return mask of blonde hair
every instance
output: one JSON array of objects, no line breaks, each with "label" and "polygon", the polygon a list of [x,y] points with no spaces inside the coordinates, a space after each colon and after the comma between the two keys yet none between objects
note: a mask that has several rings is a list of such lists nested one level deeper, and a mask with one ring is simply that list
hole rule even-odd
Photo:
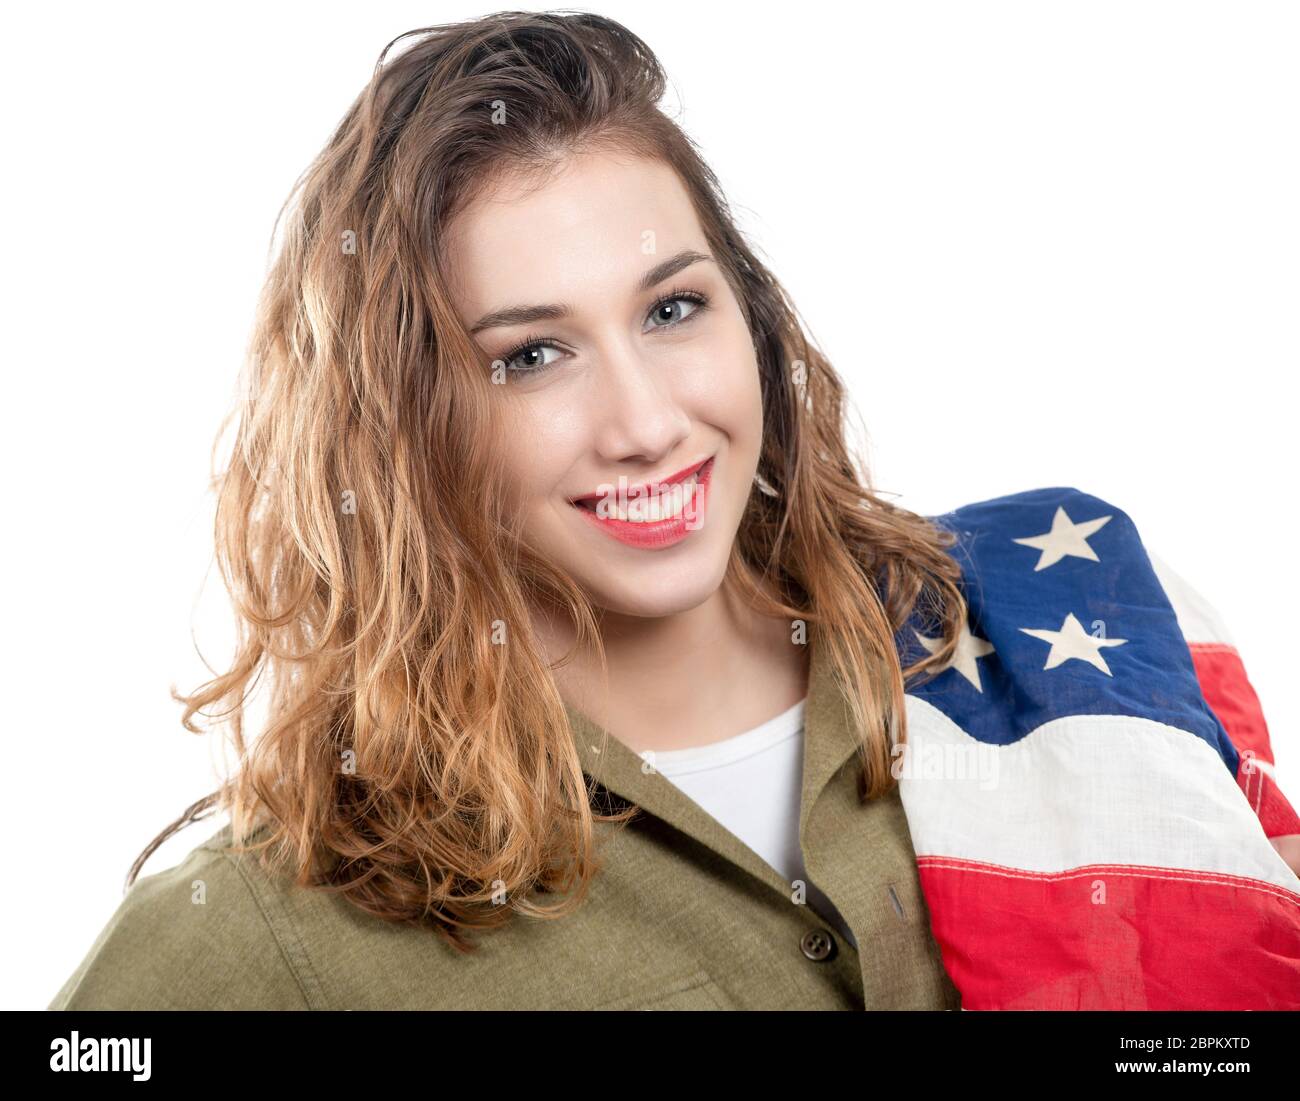
[{"label": "blonde hair", "polygon": [[[934,671],[950,657],[966,613],[948,532],[878,497],[844,445],[844,386],[804,329],[783,289],[741,237],[716,180],[685,133],[658,108],[666,76],[646,44],[618,23],[589,13],[507,13],[404,33],[381,52],[374,75],[290,195],[285,234],[259,303],[233,453],[218,481],[216,555],[240,622],[234,666],[181,700],[187,730],[201,709],[220,704],[240,765],[218,790],[191,806],[137,857],[126,882],[169,835],[219,808],[230,809],[237,842],[306,886],[336,892],[378,918],[431,926],[461,951],[515,913],[558,919],[574,909],[599,867],[593,823],[626,821],[632,809],[601,813],[572,746],[566,712],[527,610],[533,600],[569,614],[581,645],[600,646],[592,607],[573,581],[522,544],[515,519],[504,513],[493,394],[481,353],[450,306],[441,241],[451,219],[494,172],[551,169],[576,152],[603,147],[661,159],[677,172],[746,317],[762,375],[763,443],[757,472],[774,493],[752,492],[724,581],[761,613],[807,622],[812,643],[825,646],[860,733],[863,798],[891,790],[891,746],[904,740],[904,679]],[[903,671],[894,635],[918,606],[945,643]],[[270,694],[266,728],[249,745],[242,725],[249,692],[264,677]],[[410,37],[410,47],[388,60],[393,45]],[[491,905],[503,885],[510,905]],[[492,644],[503,623],[509,644]],[[502,104],[509,124],[493,124]]]}]

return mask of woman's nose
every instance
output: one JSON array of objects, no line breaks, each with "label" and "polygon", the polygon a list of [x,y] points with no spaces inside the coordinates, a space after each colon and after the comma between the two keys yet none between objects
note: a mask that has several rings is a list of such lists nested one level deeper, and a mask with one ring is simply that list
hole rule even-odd
[{"label": "woman's nose", "polygon": [[673,373],[667,369],[661,358],[652,358],[641,353],[634,343],[619,342],[606,345],[599,354],[591,406],[596,428],[596,445],[600,453],[611,460],[640,456],[654,460],[668,454],[691,432],[691,420],[675,391]]}]

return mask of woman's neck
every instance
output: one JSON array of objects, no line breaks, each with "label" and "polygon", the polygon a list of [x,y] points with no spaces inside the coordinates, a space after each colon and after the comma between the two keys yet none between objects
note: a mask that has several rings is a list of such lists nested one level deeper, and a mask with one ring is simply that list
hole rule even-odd
[{"label": "woman's neck", "polygon": [[[789,622],[759,615],[732,598],[725,584],[702,604],[687,611],[654,619],[601,612],[598,619],[607,660],[607,679],[591,650],[577,652],[565,666],[552,670],[564,700],[635,751],[666,751],[717,742],[752,728],[789,709],[808,693],[808,646],[793,641]],[[572,646],[573,634],[550,619],[539,621],[552,664]]]}]

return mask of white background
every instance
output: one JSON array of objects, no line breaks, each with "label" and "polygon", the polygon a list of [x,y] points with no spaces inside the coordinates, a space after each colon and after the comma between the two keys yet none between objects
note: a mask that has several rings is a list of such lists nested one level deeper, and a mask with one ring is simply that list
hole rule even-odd
[{"label": "white background", "polygon": [[[643,36],[668,68],[687,126],[718,173],[745,226],[854,393],[879,488],[924,514],[1036,486],[1075,485],[1126,510],[1149,545],[1218,607],[1231,627],[1270,722],[1283,789],[1300,794],[1300,721],[1289,627],[1297,602],[1287,577],[1298,539],[1293,499],[1300,236],[1300,14],[1287,3],[688,3],[600,3],[597,7]],[[428,1],[390,4],[61,5],[57,10],[7,9],[3,49],[6,371],[4,591],[7,753],[3,1008],[46,1006],[116,907],[126,869],[145,843],[215,782],[207,740],[182,731],[168,687],[195,687],[226,655],[230,621],[211,550],[210,448],[233,393],[276,214],[291,185],[369,76],[380,49],[403,30],[491,12]],[[171,865],[218,827],[207,822],[183,832],[150,861],[146,874]]]}]

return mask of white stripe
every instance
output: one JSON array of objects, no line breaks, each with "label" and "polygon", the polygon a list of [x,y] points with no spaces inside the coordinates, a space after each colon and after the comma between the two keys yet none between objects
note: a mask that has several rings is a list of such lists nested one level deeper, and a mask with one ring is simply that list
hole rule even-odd
[{"label": "white stripe", "polygon": [[1075,715],[1047,722],[1011,746],[988,746],[970,737],[932,704],[910,693],[906,697],[909,747],[900,779],[900,791],[916,855],[960,858],[1038,872],[1058,872],[1093,864],[1141,865],[1224,873],[1258,879],[1300,893],[1300,881],[1269,842],[1246,797],[1215,751],[1199,738],[1164,723],[1123,715]]},{"label": "white stripe", "polygon": [[1215,607],[1191,586],[1166,563],[1147,548],[1147,553],[1158,579],[1175,612],[1180,627],[1187,642],[1217,642],[1236,647],[1225,622]]},{"label": "white stripe", "polygon": [[[1271,780],[1276,784],[1277,783],[1275,767],[1271,762],[1267,761],[1262,757],[1256,754],[1250,760],[1250,767],[1259,773]],[[1245,767],[1244,762],[1238,769],[1244,770]]]}]

